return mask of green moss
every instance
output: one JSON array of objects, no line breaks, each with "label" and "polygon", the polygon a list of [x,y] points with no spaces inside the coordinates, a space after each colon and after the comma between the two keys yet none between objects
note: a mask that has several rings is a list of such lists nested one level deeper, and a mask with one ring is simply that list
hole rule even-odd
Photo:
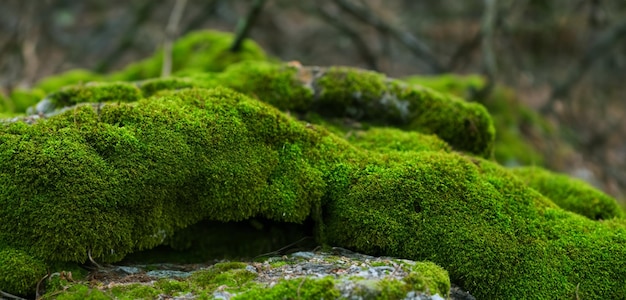
[{"label": "green moss", "polygon": [[431,295],[438,294],[443,297],[447,297],[449,293],[451,284],[449,276],[446,270],[431,262],[417,262],[413,265],[408,267],[410,271],[409,275],[404,280],[408,285],[412,286],[412,289],[418,291],[425,291],[431,294]]},{"label": "green moss", "polygon": [[313,92],[308,88],[303,85],[296,79],[297,69],[285,65],[261,62],[253,62],[251,61],[232,65],[218,76],[219,83],[251,96],[255,97],[280,109],[301,112],[305,111],[311,107],[313,99]]},{"label": "green moss", "polygon": [[383,74],[340,67],[330,67],[318,82],[320,92],[317,100],[321,110],[329,111],[329,114],[343,116],[396,126],[429,134],[435,134],[448,143],[457,150],[470,152],[481,156],[488,157],[492,155],[495,132],[491,119],[484,107],[479,105],[465,102],[452,96],[441,94],[431,89],[408,85],[400,81],[386,78]]},{"label": "green moss", "polygon": [[34,289],[37,283],[46,273],[46,268],[44,263],[40,260],[23,251],[8,248],[2,249],[0,247],[0,290],[13,294],[20,295],[30,294]]},{"label": "green moss", "polygon": [[313,279],[304,277],[288,280],[282,280],[272,287],[270,288],[259,286],[241,294],[235,296],[233,299],[241,300],[246,299],[335,299],[340,296],[340,292],[335,288],[333,279],[329,277],[325,277],[320,279]]},{"label": "green moss", "polygon": [[189,279],[192,285],[197,288],[206,290],[213,291],[220,286],[224,286],[228,287],[232,290],[236,291],[244,287],[248,287],[250,282],[257,277],[257,274],[245,269],[246,265],[245,263],[233,262],[227,262],[225,263],[218,263],[205,270],[194,272]]},{"label": "green moss", "polygon": [[61,107],[68,106],[80,103],[93,102],[131,102],[136,101],[142,98],[141,90],[131,83],[117,82],[103,83],[93,83],[82,85],[71,86],[64,88],[48,96],[50,100],[56,107]]},{"label": "green moss", "polygon": [[66,289],[61,292],[59,291],[45,294],[42,299],[70,300],[109,300],[113,298],[107,295],[103,292],[97,289],[93,289],[84,284],[72,284]]},{"label": "green moss", "polygon": [[117,285],[110,289],[109,294],[111,294],[114,299],[126,300],[143,299],[155,299],[160,293],[160,291],[152,286],[141,284],[128,284],[126,285]]},{"label": "green moss", "polygon": [[592,187],[584,181],[572,178],[565,175],[553,173],[547,170],[537,167],[521,167],[512,169],[512,172],[523,180],[528,185],[550,199],[560,207],[564,209],[581,215],[593,220],[600,220],[618,217],[624,217],[624,212],[618,204],[616,200],[596,189]]},{"label": "green moss", "polygon": [[185,293],[190,290],[191,284],[187,281],[176,280],[170,279],[161,279],[154,283],[154,288],[160,290],[165,294],[170,296],[174,296],[180,293]]},{"label": "green moss", "polygon": [[[138,250],[156,247],[179,230],[201,221],[230,222],[261,218],[288,225],[314,220],[316,241],[372,254],[432,261],[448,271],[451,279],[480,298],[595,298],[618,299],[626,297],[626,229],[624,222],[591,220],[563,210],[501,166],[487,160],[445,151],[370,151],[356,147],[318,126],[304,124],[264,103],[223,88],[211,90],[193,89],[159,93],[160,96],[131,103],[112,103],[97,110],[90,106],[79,106],[30,126],[23,123],[2,124],[0,133],[0,242],[7,249],[17,249],[44,261],[86,261],[89,252],[98,261],[114,261]],[[453,127],[472,119],[470,128],[452,128],[455,134],[442,138],[455,148],[474,133],[486,139],[490,120],[482,108],[427,91],[391,83],[392,92],[415,102],[415,117],[433,120],[432,132],[445,132],[444,119]],[[332,281],[306,281],[284,282],[274,293],[295,296],[301,283],[301,297],[332,291]],[[238,268],[197,279],[197,283],[219,282],[237,287],[251,274]],[[490,145],[479,142],[464,147],[482,154]],[[6,268],[16,267],[11,260]],[[438,282],[437,290],[446,290]]]},{"label": "green moss", "polygon": [[352,144],[366,150],[372,150],[381,152],[396,151],[439,151],[450,152],[451,150],[449,145],[434,135],[429,135],[416,132],[409,132],[391,128],[372,128],[365,131],[358,131],[350,136],[348,139]]},{"label": "green moss", "polygon": [[578,284],[578,295],[593,298],[626,296],[626,289],[615,278],[626,278],[623,261],[618,258],[626,253],[626,228],[618,226],[610,228],[603,223],[589,220],[564,211],[519,180],[507,170],[489,161],[438,152],[413,152],[408,155],[398,155],[398,159],[389,159],[384,166],[371,164],[364,168],[352,168],[339,172],[350,177],[340,182],[343,186],[325,209],[325,228],[330,244],[340,245],[374,255],[381,254],[435,262],[449,272],[452,281],[471,291],[476,297],[493,299],[526,298],[573,298]]},{"label": "green moss", "polygon": [[[192,71],[213,72],[218,72],[223,70],[228,66],[237,62],[250,60],[259,61],[267,60],[265,53],[257,44],[250,40],[244,41],[241,50],[236,53],[230,52],[229,48],[233,40],[233,35],[229,33],[209,30],[204,30],[187,34],[175,42],[172,49],[172,73],[180,71],[188,72]],[[113,80],[122,80],[129,81],[160,77],[161,73],[163,57],[162,51],[159,51],[151,57],[136,63],[130,65],[120,72],[114,73],[109,77]]]}]

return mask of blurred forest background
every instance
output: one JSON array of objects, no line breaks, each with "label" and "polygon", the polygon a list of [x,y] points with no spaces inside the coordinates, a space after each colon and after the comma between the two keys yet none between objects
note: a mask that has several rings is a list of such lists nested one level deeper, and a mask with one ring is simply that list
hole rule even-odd
[{"label": "blurred forest background", "polygon": [[191,31],[207,28],[233,32],[240,21],[252,11],[258,13],[249,31],[249,37],[256,41],[271,55],[285,61],[298,60],[304,65],[346,65],[379,71],[396,78],[413,75],[464,74],[482,74],[489,84],[470,100],[488,101],[493,85],[509,86],[514,92],[515,98],[546,118],[560,133],[549,138],[559,139],[572,146],[573,151],[550,150],[555,144],[547,139],[536,141],[547,155],[544,163],[550,168],[583,178],[623,201],[626,191],[626,33],[626,0],[449,0],[433,1],[411,0],[338,0],[302,1],[278,0],[174,0],[167,1],[129,0],[1,0],[0,8],[0,87],[5,96],[17,88],[29,88],[46,76],[77,68],[108,72],[120,69],[129,63],[149,56],[162,46],[167,34],[167,27],[176,3],[182,8],[175,34],[179,36]]}]

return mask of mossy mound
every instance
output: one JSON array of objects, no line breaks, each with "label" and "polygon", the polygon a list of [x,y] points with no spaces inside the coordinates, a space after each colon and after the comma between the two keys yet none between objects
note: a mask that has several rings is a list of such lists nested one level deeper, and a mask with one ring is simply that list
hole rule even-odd
[{"label": "mossy mound", "polygon": [[581,215],[593,220],[602,220],[620,217],[624,217],[624,212],[614,199],[598,190],[592,187],[587,183],[581,180],[572,178],[568,176],[554,173],[539,167],[521,167],[511,169],[514,174],[521,178],[525,183],[545,196],[564,209]]},{"label": "mossy mound", "polygon": [[[52,118],[29,125],[20,122],[0,125],[0,241],[3,251],[21,251],[41,261],[85,261],[89,255],[100,261],[117,261],[127,254],[160,245],[177,230],[204,220],[226,222],[261,217],[275,222],[296,223],[314,220],[317,241],[376,255],[385,255],[437,262],[449,272],[451,279],[481,298],[604,298],[617,299],[626,297],[626,224],[620,219],[600,223],[563,210],[531,188],[511,172],[490,161],[453,152],[431,151],[435,138],[425,138],[424,151],[370,151],[355,146],[318,126],[304,124],[264,103],[226,89],[162,91],[157,96],[130,103],[121,100],[103,106],[77,105]],[[381,82],[426,106],[417,114],[429,116],[431,108],[444,116],[458,108],[484,112],[470,104],[383,80],[377,74],[370,74],[372,83]],[[356,96],[337,88],[336,99],[355,101],[373,92],[364,90]],[[1,288],[13,291],[15,282],[30,282],[39,275],[35,269]],[[9,260],[7,268],[24,269],[29,262]],[[348,69],[335,69],[333,78],[340,81],[342,73],[349,78]],[[458,132],[471,136],[475,126],[460,126]],[[351,87],[356,78],[340,84]],[[449,102],[452,108],[434,108]]]},{"label": "mossy mound", "polygon": [[[466,102],[458,98],[442,94],[427,88],[408,85],[398,80],[388,78],[382,74],[344,67],[333,67],[326,69],[314,67],[292,67],[287,65],[262,62],[243,62],[232,66],[220,74],[195,73],[187,77],[156,79],[136,83],[145,97],[164,91],[194,87],[207,88],[221,86],[225,86],[259,99],[280,109],[300,114],[316,112],[325,117],[343,117],[375,124],[393,125],[408,130],[437,135],[456,150],[469,152],[484,157],[492,157],[495,132],[491,118],[485,109],[479,104]],[[68,87],[50,96],[51,101],[61,107],[66,104],[86,102],[116,101],[122,92],[128,94],[127,98],[133,101],[139,96],[133,86],[127,83],[93,84],[85,86]]]}]

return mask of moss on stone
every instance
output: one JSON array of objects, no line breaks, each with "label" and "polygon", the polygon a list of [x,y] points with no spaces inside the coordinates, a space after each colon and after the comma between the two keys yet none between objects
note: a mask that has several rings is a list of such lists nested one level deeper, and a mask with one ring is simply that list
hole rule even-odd
[{"label": "moss on stone", "polygon": [[229,288],[229,291],[234,292],[238,291],[244,288],[250,288],[253,284],[250,282],[257,277],[257,274],[245,269],[246,265],[245,263],[233,262],[225,262],[223,263],[218,263],[210,267],[209,269],[195,272],[189,279],[190,283],[197,289],[213,292],[219,287],[224,287]]},{"label": "moss on stone", "polygon": [[589,185],[589,184],[581,180],[572,178],[566,175],[554,173],[539,167],[521,167],[517,168],[513,168],[512,172],[519,177],[529,186],[538,191],[550,199],[560,207],[564,209],[581,215],[593,220],[600,220],[609,219],[617,217],[624,217],[624,212],[614,199]]},{"label": "moss on stone", "polygon": [[[229,222],[261,217],[275,222],[296,223],[314,220],[317,241],[372,254],[433,261],[449,272],[451,280],[481,298],[600,298],[618,299],[626,297],[626,230],[624,222],[597,222],[563,210],[504,168],[487,160],[452,152],[436,151],[369,151],[355,146],[317,126],[302,123],[264,103],[223,88],[210,90],[194,89],[159,93],[160,96],[131,103],[113,103],[96,110],[90,106],[78,106],[30,126],[23,123],[2,124],[0,135],[0,242],[7,249],[18,249],[41,261],[86,261],[88,254],[101,261],[116,261],[129,253],[158,246],[176,231],[203,220]],[[435,120],[437,116],[425,117],[433,106],[439,117],[463,114],[465,120],[479,120],[489,129],[489,119],[482,108],[439,96],[434,92],[390,85],[402,99],[414,99],[424,120]],[[328,291],[333,282],[309,283],[306,278],[301,291]],[[468,148],[482,154],[490,147],[480,143]],[[284,290],[293,290],[301,283],[287,283]],[[14,279],[10,283],[30,281],[27,277]],[[449,126],[459,125],[452,120]]]},{"label": "moss on stone", "polygon": [[333,279],[329,277],[325,277],[320,279],[313,279],[304,277],[287,280],[282,280],[272,287],[268,288],[263,286],[259,286],[234,297],[233,299],[241,300],[250,299],[266,299],[270,300],[277,299],[339,299],[340,293],[335,287]]},{"label": "moss on stone", "polygon": [[[223,70],[230,65],[237,62],[250,60],[263,61],[268,59],[263,50],[254,42],[250,40],[244,41],[239,52],[234,53],[229,50],[234,38],[232,34],[228,33],[210,30],[204,30],[190,33],[181,38],[174,43],[172,49],[172,72],[183,71],[187,72],[191,71],[214,72],[218,72]],[[113,74],[109,77],[113,80],[117,80],[132,81],[159,77],[161,74],[163,55],[161,49],[151,57],[128,66],[123,70]]]}]

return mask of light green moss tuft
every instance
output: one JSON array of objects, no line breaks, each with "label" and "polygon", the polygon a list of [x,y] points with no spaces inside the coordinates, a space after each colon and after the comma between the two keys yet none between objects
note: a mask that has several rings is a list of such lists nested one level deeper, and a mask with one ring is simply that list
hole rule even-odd
[{"label": "light green moss tuft", "polygon": [[539,167],[521,167],[510,170],[531,187],[550,199],[560,207],[564,209],[581,215],[593,220],[602,220],[625,216],[624,212],[614,199],[589,185],[589,184],[581,180],[572,178],[565,175],[553,173]]}]

